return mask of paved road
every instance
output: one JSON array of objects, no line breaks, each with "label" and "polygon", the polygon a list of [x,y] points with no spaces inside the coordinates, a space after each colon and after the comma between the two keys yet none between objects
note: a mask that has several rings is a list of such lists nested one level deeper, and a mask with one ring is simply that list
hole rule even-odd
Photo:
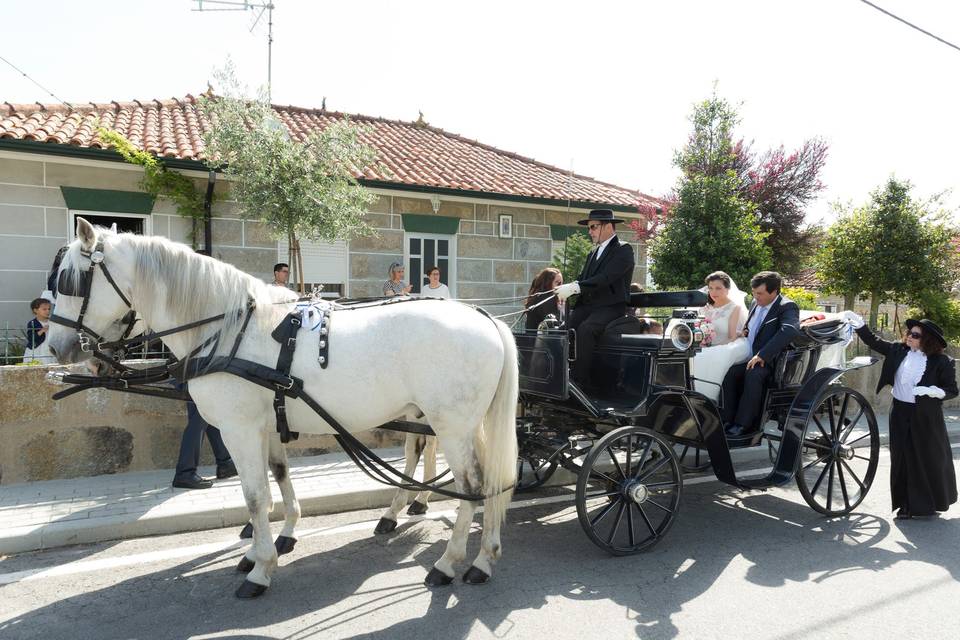
[{"label": "paved road", "polygon": [[[379,512],[363,511],[303,520],[297,550],[283,558],[272,588],[258,601],[238,601],[231,595],[241,579],[233,568],[242,553],[233,529],[132,540],[18,555],[0,559],[0,638],[99,638],[330,638],[374,636],[388,638],[813,638],[956,638],[960,632],[960,509],[934,521],[893,522],[888,504],[888,458],[884,449],[874,490],[854,515],[825,521],[807,507],[794,487],[762,493],[739,493],[707,479],[687,483],[680,517],[665,541],[648,553],[623,559],[608,556],[591,545],[581,532],[570,497],[556,496],[544,504],[519,503],[510,511],[504,537],[505,554],[491,583],[477,588],[457,583],[447,589],[427,590],[421,580],[442,549],[452,517],[452,502],[432,505],[432,519],[402,524],[396,536],[384,538],[370,534]],[[469,551],[476,553],[478,538],[473,535]]]}]

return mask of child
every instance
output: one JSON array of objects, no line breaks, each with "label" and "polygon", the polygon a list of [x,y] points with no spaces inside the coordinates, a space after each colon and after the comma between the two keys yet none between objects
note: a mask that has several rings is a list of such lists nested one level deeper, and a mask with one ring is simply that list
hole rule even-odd
[{"label": "child", "polygon": [[51,312],[51,303],[47,300],[39,297],[31,302],[31,310],[35,317],[27,323],[27,333],[26,348],[23,359],[24,364],[38,361],[42,364],[51,364],[54,360],[49,352],[46,340]]}]

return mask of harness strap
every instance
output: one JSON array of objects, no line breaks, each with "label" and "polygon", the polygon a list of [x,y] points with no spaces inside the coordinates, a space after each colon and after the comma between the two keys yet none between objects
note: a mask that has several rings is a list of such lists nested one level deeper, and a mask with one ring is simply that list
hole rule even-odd
[{"label": "harness strap", "polygon": [[295,311],[289,313],[280,324],[272,333],[272,337],[280,343],[280,351],[275,369],[277,373],[289,380],[289,384],[285,383],[274,384],[275,395],[273,405],[276,416],[276,427],[282,443],[287,444],[291,439],[295,440],[299,439],[299,433],[290,431],[286,413],[286,393],[293,387],[293,380],[289,376],[297,341],[296,335],[301,327],[300,313]]}]

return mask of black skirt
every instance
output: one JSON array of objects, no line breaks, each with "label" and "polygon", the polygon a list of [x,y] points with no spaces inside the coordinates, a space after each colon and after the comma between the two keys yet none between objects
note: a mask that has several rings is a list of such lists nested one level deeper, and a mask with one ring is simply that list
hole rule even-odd
[{"label": "black skirt", "polygon": [[931,515],[938,511],[946,511],[957,499],[957,486],[952,452],[942,412],[918,411],[918,405],[904,402],[894,399],[889,419],[889,445],[891,457],[890,482],[893,509],[901,508],[913,515]]}]

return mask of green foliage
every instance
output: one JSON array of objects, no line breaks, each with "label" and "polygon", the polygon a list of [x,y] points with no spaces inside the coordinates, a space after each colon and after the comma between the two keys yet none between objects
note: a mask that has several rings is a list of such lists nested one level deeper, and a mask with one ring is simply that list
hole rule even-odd
[{"label": "green foliage", "polygon": [[214,125],[204,134],[210,165],[224,168],[224,173],[232,178],[232,194],[239,204],[243,216],[261,221],[278,237],[287,237],[294,252],[299,238],[331,242],[372,232],[363,216],[378,197],[359,185],[351,169],[370,166],[374,160],[374,150],[361,141],[361,129],[348,122],[334,123],[319,132],[315,131],[295,139],[276,118],[263,93],[254,101],[244,97],[230,65],[214,75],[223,95],[200,98],[200,110]]},{"label": "green foliage", "polygon": [[915,305],[909,309],[907,317],[916,319],[927,318],[939,325],[948,341],[960,341],[960,301],[949,297],[944,292],[936,291],[928,291],[918,295]]},{"label": "green foliage", "polygon": [[845,295],[849,304],[854,298],[869,294],[871,300],[870,325],[876,326],[879,306],[886,301],[916,301],[924,297],[928,291],[945,291],[957,278],[957,265],[951,241],[956,232],[948,223],[945,211],[932,210],[939,202],[937,197],[919,202],[910,196],[911,183],[890,177],[884,186],[873,191],[868,202],[859,208],[842,212],[840,220],[827,230],[826,240],[816,259],[818,271],[825,292]]},{"label": "green foliage", "polygon": [[684,171],[676,189],[677,201],[651,245],[651,274],[659,289],[675,287],[686,289],[702,286],[703,277],[721,268],[739,283],[747,282],[754,273],[771,267],[771,252],[765,241],[767,234],[759,228],[754,204],[742,197],[740,181],[732,167],[735,153],[730,141],[730,134],[737,121],[736,111],[725,101],[715,95],[695,106],[691,119],[693,131],[686,147],[675,155],[674,164]]},{"label": "green foliage", "polygon": [[173,200],[179,214],[192,220],[191,231],[191,243],[196,249],[197,243],[194,231],[204,216],[204,205],[205,193],[198,188],[193,180],[175,171],[168,170],[155,156],[136,147],[118,131],[98,127],[98,134],[104,142],[114,147],[128,163],[143,166],[144,175],[140,182],[141,189],[153,196]]},{"label": "green foliage", "polygon": [[554,256],[552,266],[560,270],[563,276],[564,282],[572,282],[577,279],[593,246],[589,237],[579,233],[573,233],[568,236],[562,249],[558,250]]},{"label": "green foliage", "polygon": [[816,303],[816,297],[814,293],[800,287],[782,287],[782,294],[797,303],[800,310],[810,310],[815,311],[819,309]]}]

